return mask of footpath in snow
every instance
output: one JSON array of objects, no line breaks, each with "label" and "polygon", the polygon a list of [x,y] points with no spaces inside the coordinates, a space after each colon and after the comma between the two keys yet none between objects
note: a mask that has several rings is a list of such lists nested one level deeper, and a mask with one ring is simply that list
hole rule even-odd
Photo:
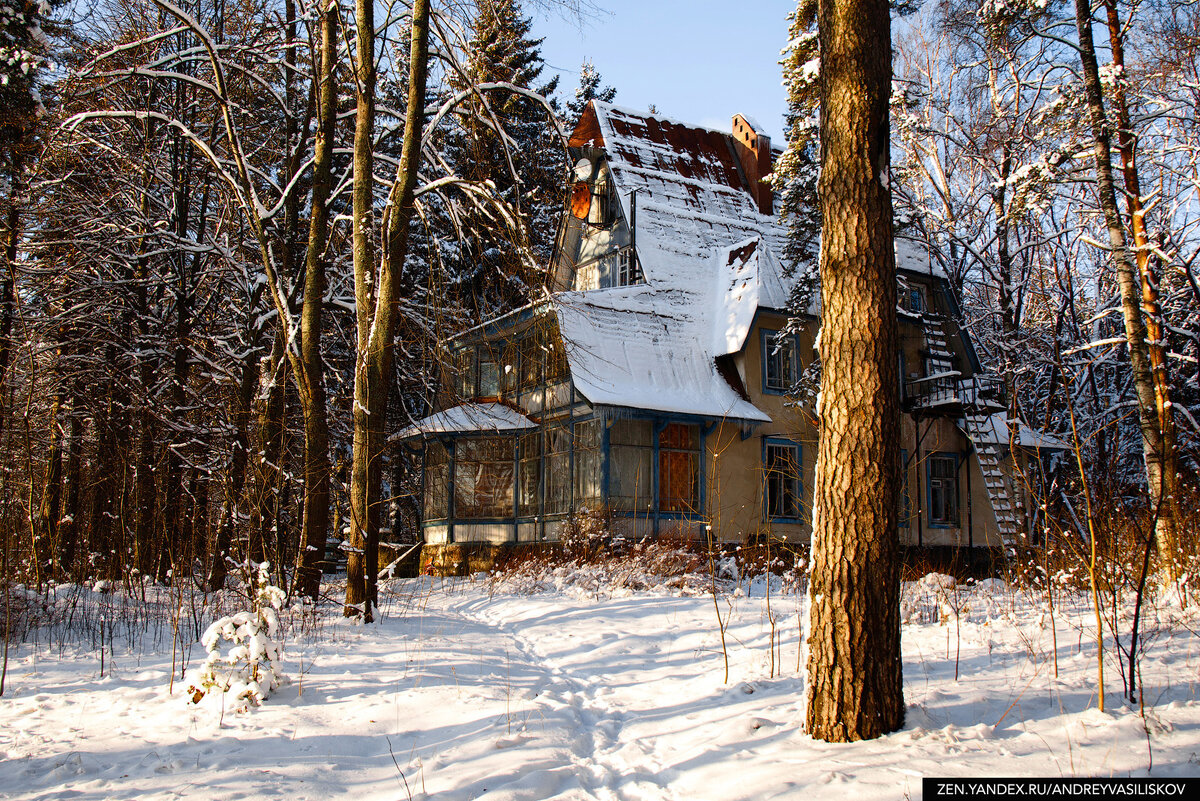
[{"label": "footpath in snow", "polygon": [[[532,595],[484,580],[390,582],[383,622],[361,628],[330,616],[287,641],[284,671],[293,679],[259,708],[240,714],[214,694],[193,705],[178,675],[171,691],[171,646],[114,647],[101,673],[96,649],[68,641],[16,648],[0,708],[0,797],[14,799],[334,799],[689,799],[883,799],[920,797],[922,776],[1200,776],[1200,640],[1194,635],[1200,616],[1174,608],[1150,611],[1143,671],[1145,714],[1121,703],[1117,663],[1108,664],[1109,712],[1097,712],[1094,625],[1084,599],[1063,598],[1053,616],[1036,600],[993,581],[971,589],[943,587],[935,579],[905,586],[904,633],[906,727],[877,741],[845,745],[819,743],[802,734],[804,680],[797,650],[806,601],[776,586],[768,609],[762,580],[720,596],[662,591],[547,586]],[[728,683],[716,609],[727,627]],[[197,666],[204,652],[194,645],[189,664]]]}]

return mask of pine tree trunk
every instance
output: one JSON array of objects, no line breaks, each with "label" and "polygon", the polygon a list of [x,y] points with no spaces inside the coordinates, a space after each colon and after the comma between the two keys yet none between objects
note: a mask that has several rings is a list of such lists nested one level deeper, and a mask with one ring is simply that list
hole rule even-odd
[{"label": "pine tree trunk", "polygon": [[898,522],[899,395],[896,377],[897,351],[896,287],[891,204],[888,182],[891,61],[889,8],[886,0],[823,0],[819,10],[822,173],[819,186],[823,224],[820,262],[822,287],[820,439],[815,481],[808,672],[807,729],[817,739],[839,742],[876,738],[903,725],[899,615]]},{"label": "pine tree trunk", "polygon": [[414,0],[412,17],[407,110],[400,163],[389,198],[383,233],[385,252],[380,262],[377,285],[370,281],[374,266],[370,236],[371,204],[371,165],[370,142],[374,111],[373,14],[369,0],[358,0],[358,115],[355,146],[354,247],[358,333],[354,395],[354,425],[350,504],[350,550],[345,614],[371,619],[378,568],[378,539],[381,505],[380,492],[395,321],[395,290],[407,254],[408,226],[413,214],[413,197],[419,165],[428,61],[429,0]]},{"label": "pine tree trunk", "polygon": [[1124,225],[1118,205],[1111,159],[1111,138],[1093,38],[1090,0],[1075,0],[1076,20],[1085,91],[1093,130],[1098,198],[1109,235],[1110,248],[1121,299],[1127,344],[1136,398],[1151,511],[1157,513],[1156,531],[1162,562],[1169,578],[1174,579],[1178,571],[1178,546],[1174,514],[1177,473],[1173,451],[1173,433],[1164,354],[1158,385],[1147,339],[1147,323],[1142,310],[1143,292],[1142,281],[1128,248]]},{"label": "pine tree trunk", "polygon": [[301,535],[296,565],[296,586],[298,593],[317,600],[327,541],[330,511],[330,470],[327,410],[321,353],[322,317],[328,235],[328,202],[331,189],[332,161],[338,96],[335,78],[337,51],[338,3],[332,0],[321,14],[320,28],[318,128],[316,135],[312,202],[300,336],[301,354],[295,370],[305,425],[305,477]]}]

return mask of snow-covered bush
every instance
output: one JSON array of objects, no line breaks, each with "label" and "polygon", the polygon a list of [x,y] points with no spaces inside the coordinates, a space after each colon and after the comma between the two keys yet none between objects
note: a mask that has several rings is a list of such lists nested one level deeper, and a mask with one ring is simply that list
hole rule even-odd
[{"label": "snow-covered bush", "polygon": [[584,507],[564,520],[560,533],[561,544],[568,558],[580,563],[589,561],[598,557],[603,553],[611,537],[610,531],[611,515],[605,510],[592,510]]},{"label": "snow-covered bush", "polygon": [[[213,689],[231,695],[242,708],[259,705],[278,687],[287,682],[287,677],[280,671],[281,647],[277,639],[279,630],[278,613],[286,596],[281,589],[270,584],[268,562],[258,566],[251,611],[243,611],[218,619],[205,632],[200,641],[208,653],[206,660],[194,674],[189,689],[193,702],[198,702]],[[223,646],[229,646],[228,653],[222,654]]]}]

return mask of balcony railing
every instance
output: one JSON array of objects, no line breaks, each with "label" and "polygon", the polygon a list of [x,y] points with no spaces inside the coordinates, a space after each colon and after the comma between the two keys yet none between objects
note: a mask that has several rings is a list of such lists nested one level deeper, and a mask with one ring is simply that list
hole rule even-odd
[{"label": "balcony railing", "polygon": [[945,371],[906,382],[905,400],[911,408],[932,409],[941,406],[966,407],[976,409],[994,409],[999,410],[1004,408],[1004,387],[998,377],[989,375],[979,375],[963,378],[958,371]]}]

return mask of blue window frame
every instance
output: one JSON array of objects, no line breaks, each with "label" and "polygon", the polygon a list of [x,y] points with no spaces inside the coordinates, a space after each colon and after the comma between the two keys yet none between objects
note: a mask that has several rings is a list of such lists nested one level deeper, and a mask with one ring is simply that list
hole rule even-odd
[{"label": "blue window frame", "polygon": [[929,521],[931,528],[947,528],[958,527],[959,519],[958,455],[952,453],[935,453],[928,454],[926,461],[926,471]]},{"label": "blue window frame", "polygon": [[797,345],[795,336],[777,331],[762,330],[761,335],[761,346],[763,392],[771,394],[784,394],[792,388],[798,377]]},{"label": "blue window frame", "polygon": [[802,450],[799,444],[785,438],[765,438],[763,444],[764,490],[764,517],[768,520],[801,521],[801,463]]}]

